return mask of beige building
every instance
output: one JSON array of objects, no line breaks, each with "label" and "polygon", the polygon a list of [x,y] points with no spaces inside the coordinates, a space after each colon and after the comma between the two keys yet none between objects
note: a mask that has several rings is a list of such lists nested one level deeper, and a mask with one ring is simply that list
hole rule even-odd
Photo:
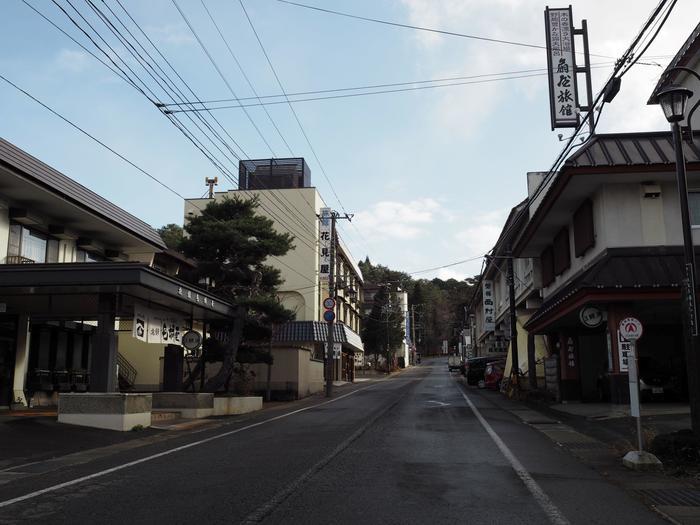
[{"label": "beige building", "polygon": [[[273,346],[274,364],[272,368],[271,389],[281,397],[302,397],[323,389],[323,361],[326,324],[322,319],[323,309],[322,302],[328,295],[327,283],[322,283],[319,278],[319,225],[318,214],[325,204],[317,189],[310,184],[310,172],[303,158],[244,161],[239,164],[239,189],[213,193],[216,201],[235,197],[249,199],[257,196],[260,202],[259,213],[273,220],[275,229],[281,233],[289,233],[294,236],[294,248],[285,255],[271,259],[269,263],[279,269],[284,281],[278,290],[281,303],[296,314],[296,320],[275,330]],[[336,297],[336,341],[342,344],[342,353],[335,361],[335,377],[339,380],[353,380],[355,356],[364,351],[360,337],[360,310],[363,280],[361,271],[342,239],[338,238],[336,252],[335,281],[337,286]],[[185,202],[185,219],[199,213],[208,203],[210,199],[190,199]],[[267,369],[265,365],[254,365],[257,379],[254,389],[265,390]]]}]

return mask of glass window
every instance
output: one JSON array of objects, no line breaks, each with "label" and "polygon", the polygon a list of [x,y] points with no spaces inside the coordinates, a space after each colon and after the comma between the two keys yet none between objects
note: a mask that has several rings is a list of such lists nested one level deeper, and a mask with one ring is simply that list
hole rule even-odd
[{"label": "glass window", "polygon": [[694,226],[700,226],[700,190],[695,191],[689,191],[688,194],[689,208],[691,223]]},{"label": "glass window", "polygon": [[31,260],[37,263],[44,263],[46,260],[47,240],[46,236],[30,230],[26,228],[22,228],[21,247],[21,256]]}]

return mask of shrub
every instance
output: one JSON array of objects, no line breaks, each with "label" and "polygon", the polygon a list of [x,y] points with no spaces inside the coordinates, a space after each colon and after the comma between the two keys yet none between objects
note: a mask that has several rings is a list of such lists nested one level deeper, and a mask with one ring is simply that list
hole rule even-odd
[{"label": "shrub", "polygon": [[681,430],[676,432],[665,434],[661,434],[655,437],[651,444],[651,452],[656,455],[664,461],[671,461],[676,463],[691,464],[696,464],[700,463],[700,439],[693,434],[691,430]]}]

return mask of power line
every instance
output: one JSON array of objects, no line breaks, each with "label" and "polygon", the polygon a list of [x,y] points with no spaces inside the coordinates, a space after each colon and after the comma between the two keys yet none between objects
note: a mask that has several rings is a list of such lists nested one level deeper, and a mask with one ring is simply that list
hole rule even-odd
[{"label": "power line", "polygon": [[[173,4],[183,19],[212,65],[227,87],[233,96],[233,97],[237,99],[237,95],[229,82],[196,31],[188,18],[178,4],[177,0],[171,0]],[[250,115],[244,108],[244,112],[258,134],[274,157],[277,156],[275,152]]]},{"label": "power line", "polygon": [[[333,185],[304,128],[289,98],[278,74],[272,63],[271,59],[265,48],[252,20],[249,15],[242,0],[238,1],[263,53],[272,72],[302,133],[316,161],[320,168],[322,173],[338,203],[343,213],[348,214]],[[350,222],[363,240],[367,241],[351,220]]]},{"label": "power line", "polygon": [[[294,99],[292,102],[304,102],[337,99],[351,98],[374,95],[399,93],[404,92],[417,91],[440,88],[490,83],[502,81],[528,78],[548,75],[545,71],[544,73],[535,73],[469,81],[404,88],[400,88],[367,92],[354,93]],[[204,108],[174,109],[166,109],[165,112],[171,114],[204,111],[204,110],[211,111],[226,109],[244,108],[260,106],[287,104],[286,100],[281,101],[276,101],[218,106],[205,106]],[[591,68],[607,67],[606,66],[598,65]]]},{"label": "power line", "polygon": [[[167,184],[117,151],[58,112],[1,74],[0,79],[8,84],[50,112],[57,117],[113,154],[128,164],[178,197],[184,201],[188,200],[184,196]],[[312,283],[314,282],[309,277],[304,275],[285,263],[278,257],[270,255],[270,257]],[[195,205],[192,201],[189,201],[192,206],[203,212],[204,210]]]},{"label": "power line", "polygon": [[[212,14],[205,4],[204,0],[200,0],[201,4],[225,45],[230,55],[233,59],[242,75],[255,96],[256,97],[245,97],[248,98],[254,98],[261,102],[260,98],[252,83],[224,35]],[[294,156],[292,149],[283,135],[277,124],[265,106],[263,108],[270,122],[285,145],[290,154]],[[243,100],[243,98],[239,98],[238,101]]]},{"label": "power line", "polygon": [[[153,68],[150,64],[114,25],[109,21],[107,16],[103,13],[97,7],[92,4],[91,0],[87,0],[87,1],[95,11],[105,24],[120,41],[132,55],[137,61],[166,94],[168,93],[168,90],[155,78],[151,72],[152,71],[162,80],[167,83],[159,73],[153,69]],[[115,13],[107,6],[110,11],[129,34],[144,51],[148,56],[161,71],[168,79],[172,85],[176,88],[181,97],[183,95],[181,91],[180,91],[174,83],[160,67],[150,54],[145,49],[134,35],[128,29]],[[214,165],[219,168],[223,175],[234,183],[234,186],[236,183],[235,176],[228,170],[224,169],[222,165],[220,165],[207,155],[205,154],[209,159],[210,161],[214,162]],[[297,232],[295,236],[298,240],[302,242],[312,249],[315,244],[315,239],[308,238],[306,239],[311,239],[306,241],[304,235]],[[210,127],[212,126],[207,126],[209,130],[213,132],[222,143],[228,148],[237,160],[241,158],[234,152],[217,132]],[[214,145],[224,156],[228,161],[232,162],[232,158],[231,160],[212,140],[197,124],[196,122],[193,122],[197,127]],[[270,215],[278,222],[283,225],[285,221],[281,221],[279,217],[275,213],[270,210],[267,210]],[[235,141],[221,125],[215,117],[212,117],[233,141],[238,145]],[[155,45],[154,45],[150,39],[148,40],[154,48],[162,55]],[[177,123],[173,122],[181,131],[186,132]],[[300,222],[303,230],[306,226],[306,225]],[[266,209],[263,203],[261,203],[261,208]],[[128,16],[130,16],[123,6],[122,5],[122,9],[124,9]],[[278,207],[278,210],[283,214],[285,213]],[[205,121],[202,121],[206,124],[204,125],[209,124]],[[142,80],[140,80],[143,85],[144,84]],[[274,204],[274,202],[270,204]]]},{"label": "power line", "polygon": [[[548,49],[544,45],[492,38],[426,27],[400,23],[376,18],[362,16],[344,12],[328,9],[287,0],[277,0],[278,2],[290,5],[320,12],[385,25],[445,35],[496,43],[538,49]],[[616,58],[610,56],[594,54],[589,55],[601,58]]]},{"label": "power line", "polygon": [[[407,86],[422,84],[427,84],[484,78],[538,72],[547,72],[547,68],[537,68],[533,69],[528,69],[502,72],[498,73],[489,73],[463,76],[449,77],[434,79],[387,83],[360,86],[324,89],[290,93],[286,93],[290,97],[321,94],[384,88],[390,87]],[[284,97],[284,94],[276,94],[272,95],[260,95],[253,97],[238,97],[240,101],[280,98]],[[235,99],[227,98],[222,99],[218,99],[198,101],[198,103],[205,104],[214,104],[234,101]],[[175,103],[163,104],[164,107],[169,107],[190,104],[192,102],[185,102],[183,103]],[[596,67],[611,65],[613,62],[599,63],[592,65]]]},{"label": "power line", "polygon": [[424,273],[426,273],[437,270],[451,267],[482,259],[485,256],[480,255],[439,266],[410,272],[405,272],[409,275],[414,275]]}]

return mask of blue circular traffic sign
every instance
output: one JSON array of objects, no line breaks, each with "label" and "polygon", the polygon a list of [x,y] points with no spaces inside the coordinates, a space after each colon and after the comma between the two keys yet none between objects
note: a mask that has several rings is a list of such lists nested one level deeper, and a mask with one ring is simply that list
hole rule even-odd
[{"label": "blue circular traffic sign", "polygon": [[326,322],[332,322],[335,318],[335,313],[331,310],[327,310],[323,313],[323,317]]}]

